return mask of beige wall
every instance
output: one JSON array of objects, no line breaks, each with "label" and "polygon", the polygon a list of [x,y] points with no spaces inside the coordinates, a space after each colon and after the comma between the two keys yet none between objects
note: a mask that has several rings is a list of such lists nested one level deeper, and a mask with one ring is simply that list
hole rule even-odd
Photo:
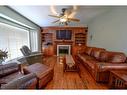
[{"label": "beige wall", "polygon": [[88,25],[89,30],[88,39],[88,45],[91,46],[102,47],[108,49],[106,50],[117,51],[121,51],[126,53],[127,56],[127,7],[114,7],[114,8],[106,13],[105,13],[91,21]]}]

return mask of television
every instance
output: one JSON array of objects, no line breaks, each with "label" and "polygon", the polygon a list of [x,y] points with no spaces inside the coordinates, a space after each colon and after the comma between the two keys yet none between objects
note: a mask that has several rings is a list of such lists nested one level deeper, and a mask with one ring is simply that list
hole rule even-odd
[{"label": "television", "polygon": [[72,32],[72,30],[57,30],[56,33],[56,39],[59,40],[71,40]]}]

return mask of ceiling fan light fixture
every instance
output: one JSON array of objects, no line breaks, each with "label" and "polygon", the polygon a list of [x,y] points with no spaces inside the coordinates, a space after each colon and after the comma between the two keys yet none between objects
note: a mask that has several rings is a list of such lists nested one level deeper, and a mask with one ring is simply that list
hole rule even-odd
[{"label": "ceiling fan light fixture", "polygon": [[60,22],[67,22],[67,19],[65,18],[60,18]]},{"label": "ceiling fan light fixture", "polygon": [[75,7],[74,5],[72,10],[72,8],[63,8],[61,9],[62,13],[57,14],[57,13],[54,7],[52,5],[51,9],[52,13],[56,14],[54,15],[48,15],[52,17],[58,18],[59,19],[51,23],[55,23],[59,22],[59,24],[69,25],[67,24],[71,22],[71,21],[75,22],[79,22],[80,20],[76,18],[72,17],[72,15],[74,15],[76,13],[77,9],[76,5]]}]

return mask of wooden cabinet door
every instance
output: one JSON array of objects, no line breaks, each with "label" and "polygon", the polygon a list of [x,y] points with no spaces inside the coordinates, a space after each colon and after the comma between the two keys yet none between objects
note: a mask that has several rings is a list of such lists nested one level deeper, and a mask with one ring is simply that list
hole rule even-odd
[{"label": "wooden cabinet door", "polygon": [[54,49],[52,45],[48,46],[44,49],[44,55],[49,56],[55,55],[54,54]]}]

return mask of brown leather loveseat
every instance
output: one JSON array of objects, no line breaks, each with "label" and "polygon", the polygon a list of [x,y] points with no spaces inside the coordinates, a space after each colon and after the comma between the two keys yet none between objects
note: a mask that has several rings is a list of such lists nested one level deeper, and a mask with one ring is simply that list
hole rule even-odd
[{"label": "brown leather loveseat", "polygon": [[24,75],[21,71],[21,65],[14,62],[10,62],[12,63],[0,65],[0,89],[36,89],[37,85],[37,78],[35,74],[34,73],[26,75]]},{"label": "brown leather loveseat", "polygon": [[109,80],[109,76],[110,72],[108,71],[113,70],[127,69],[126,57],[124,53],[119,52],[115,52],[107,51],[103,48],[91,47],[86,47],[84,51],[84,53],[78,54],[77,57],[80,62],[83,63],[83,64],[88,70],[97,82],[108,82]]}]

